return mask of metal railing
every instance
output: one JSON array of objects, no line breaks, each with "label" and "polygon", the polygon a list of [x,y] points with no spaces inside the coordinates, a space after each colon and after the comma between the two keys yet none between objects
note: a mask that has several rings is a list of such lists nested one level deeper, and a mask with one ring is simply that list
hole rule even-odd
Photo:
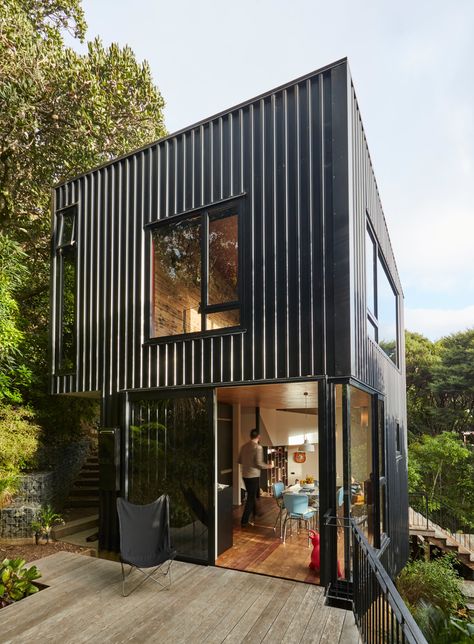
[{"label": "metal railing", "polygon": [[352,534],[353,592],[353,610],[358,628],[364,644],[428,644],[426,640],[385,569],[377,557],[375,552],[357,526],[352,522],[351,530]]},{"label": "metal railing", "polygon": [[474,528],[466,522],[461,521],[451,508],[435,500],[430,502],[426,493],[409,493],[410,517],[410,527],[431,530],[439,530],[446,533],[457,543],[471,552],[474,553]]},{"label": "metal railing", "polygon": [[[336,530],[339,544],[337,562],[337,581],[332,581],[326,589],[326,595],[331,604],[343,606],[341,599],[347,608],[352,607],[360,636],[364,644],[427,644],[426,639],[411,614],[379,558],[380,553],[371,546],[356,519],[336,516],[329,512],[324,515],[324,525],[326,530]],[[333,570],[332,578],[336,573]]]}]

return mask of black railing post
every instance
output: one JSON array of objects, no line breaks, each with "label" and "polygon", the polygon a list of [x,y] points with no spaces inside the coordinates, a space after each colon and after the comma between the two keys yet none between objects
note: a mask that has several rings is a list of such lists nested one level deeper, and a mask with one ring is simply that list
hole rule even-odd
[{"label": "black railing post", "polygon": [[355,619],[362,641],[366,644],[402,644],[406,642],[410,644],[427,644],[426,640],[399,594],[396,588],[379,559],[376,552],[355,523],[351,520],[351,526],[353,549],[353,608]]}]

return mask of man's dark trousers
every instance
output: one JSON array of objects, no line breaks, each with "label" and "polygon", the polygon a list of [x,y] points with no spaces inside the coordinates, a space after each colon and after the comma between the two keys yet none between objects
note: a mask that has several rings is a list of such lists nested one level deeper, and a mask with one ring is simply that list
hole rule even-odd
[{"label": "man's dark trousers", "polygon": [[246,502],[243,514],[241,519],[241,523],[244,527],[249,521],[250,517],[256,513],[256,500],[258,496],[260,485],[260,477],[250,478],[245,478],[244,476],[243,480],[246,488],[247,495]]}]

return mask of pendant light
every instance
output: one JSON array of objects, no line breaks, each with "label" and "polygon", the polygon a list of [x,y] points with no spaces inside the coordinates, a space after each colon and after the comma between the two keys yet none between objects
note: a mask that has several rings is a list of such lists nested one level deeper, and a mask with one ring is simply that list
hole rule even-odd
[{"label": "pendant light", "polygon": [[[315,445],[309,441],[305,433],[304,438],[304,442],[301,448],[299,448],[307,452],[315,452]],[[305,425],[306,427],[308,414],[307,411],[307,402],[308,392],[304,392],[305,408]]]}]

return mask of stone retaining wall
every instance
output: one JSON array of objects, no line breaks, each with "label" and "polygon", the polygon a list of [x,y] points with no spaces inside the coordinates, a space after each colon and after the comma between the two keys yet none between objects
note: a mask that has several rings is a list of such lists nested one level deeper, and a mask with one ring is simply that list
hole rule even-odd
[{"label": "stone retaining wall", "polygon": [[38,515],[42,505],[51,504],[58,512],[62,509],[72,486],[90,450],[91,444],[89,440],[85,440],[62,447],[57,456],[57,465],[54,470],[46,472],[37,472],[25,474],[20,477],[18,488],[11,505],[0,510],[0,538],[11,539],[26,538],[32,536],[31,523]]}]

